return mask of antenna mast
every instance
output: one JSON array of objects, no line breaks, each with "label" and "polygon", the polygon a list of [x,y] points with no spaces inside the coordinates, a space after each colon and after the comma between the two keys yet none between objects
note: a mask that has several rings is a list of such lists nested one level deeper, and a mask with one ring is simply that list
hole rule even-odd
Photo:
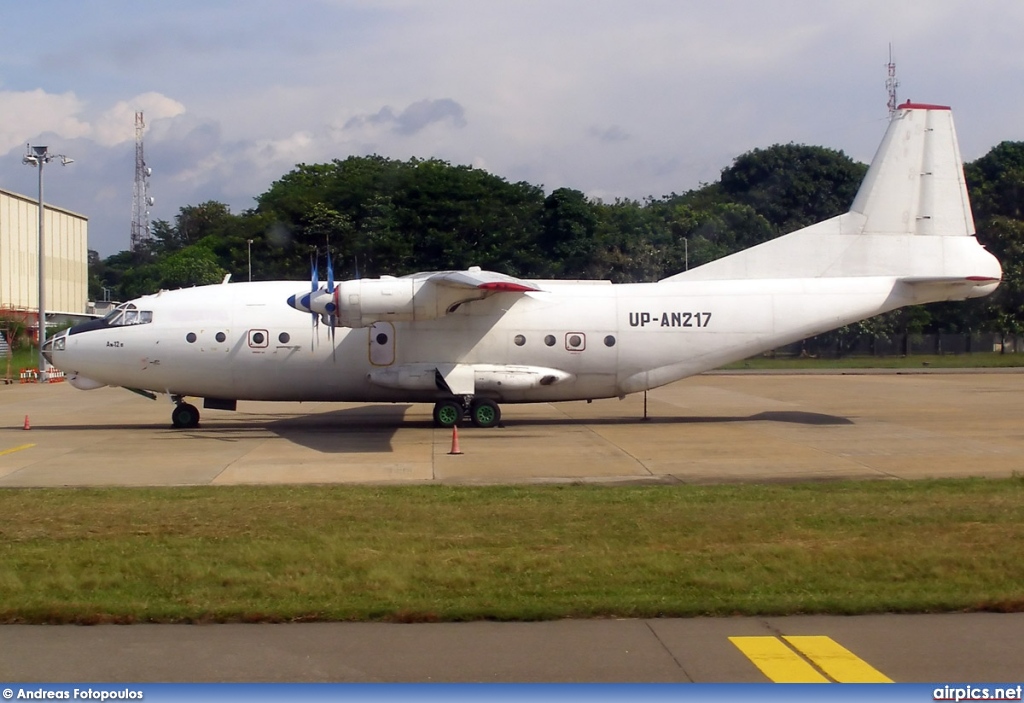
[{"label": "antenna mast", "polygon": [[145,125],[142,111],[135,111],[135,169],[130,242],[130,251],[137,252],[152,239],[149,224],[149,208],[155,200],[149,195],[148,183],[152,170],[145,164],[143,144],[143,132]]},{"label": "antenna mast", "polygon": [[893,59],[892,45],[890,42],[889,47],[889,63],[887,64],[888,76],[886,82],[886,86],[888,94],[888,110],[890,119],[895,115],[897,108],[897,90],[899,83],[896,77],[896,65]]}]

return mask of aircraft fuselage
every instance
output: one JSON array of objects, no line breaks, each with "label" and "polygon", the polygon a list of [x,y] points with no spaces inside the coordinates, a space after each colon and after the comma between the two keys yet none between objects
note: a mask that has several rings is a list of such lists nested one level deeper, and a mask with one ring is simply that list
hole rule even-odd
[{"label": "aircraft fuselage", "polygon": [[[893,278],[859,279],[852,285],[848,279],[783,279],[771,281],[712,281],[616,285],[597,283],[541,283],[543,290],[522,295],[500,294],[467,304],[439,319],[414,322],[378,322],[367,328],[336,328],[333,340],[326,324],[313,328],[310,317],[283,304],[286,297],[304,284],[295,281],[229,284],[165,292],[133,301],[140,313],[151,313],[150,322],[87,329],[62,336],[52,363],[93,381],[178,395],[247,400],[392,401],[433,401],[446,394],[434,384],[433,368],[453,363],[497,375],[505,368],[509,378],[476,385],[474,392],[502,402],[556,401],[614,397],[651,388],[913,301]],[[517,369],[543,369],[560,373],[548,384],[515,378]],[[421,382],[400,378],[402,369],[432,374]]]},{"label": "aircraft fuselage", "polygon": [[1003,274],[999,263],[977,240],[951,113],[947,107],[906,103],[894,116],[849,212],[654,283],[612,285],[606,282],[522,280],[476,268],[339,282],[295,281],[225,284],[159,293],[126,303],[103,320],[83,324],[51,339],[45,351],[52,363],[68,373],[72,384],[84,389],[113,385],[169,394],[178,404],[172,421],[182,428],[198,424],[198,410],[183,401],[186,396],[204,397],[208,406],[229,409],[239,400],[435,402],[434,419],[442,426],[454,425],[466,413],[480,426],[493,426],[501,418],[498,404],[607,398],[649,389],[907,305],[985,296],[995,289]]}]

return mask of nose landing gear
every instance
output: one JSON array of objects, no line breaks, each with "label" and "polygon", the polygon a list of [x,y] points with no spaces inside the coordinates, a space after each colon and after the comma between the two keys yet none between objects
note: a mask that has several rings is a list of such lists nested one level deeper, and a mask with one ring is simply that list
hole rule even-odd
[{"label": "nose landing gear", "polygon": [[198,409],[194,406],[185,402],[183,398],[175,396],[174,401],[176,404],[171,416],[172,423],[175,428],[193,428],[199,426],[200,414]]}]

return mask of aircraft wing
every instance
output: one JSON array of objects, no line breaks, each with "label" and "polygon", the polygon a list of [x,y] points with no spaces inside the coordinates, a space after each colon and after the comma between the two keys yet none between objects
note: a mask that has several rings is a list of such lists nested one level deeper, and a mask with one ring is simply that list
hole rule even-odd
[{"label": "aircraft wing", "polygon": [[502,292],[519,292],[524,293],[542,290],[534,283],[499,273],[483,270],[478,267],[472,267],[464,271],[452,271],[430,272],[414,274],[408,277],[425,281],[437,285],[449,287],[484,291],[488,294]]},{"label": "aircraft wing", "polygon": [[378,279],[358,279],[339,282],[331,291],[325,287],[311,293],[298,293],[288,298],[288,304],[301,311],[321,315],[327,324],[353,328],[370,326],[379,321],[419,321],[439,318],[451,313],[463,304],[481,300],[498,293],[523,294],[542,290],[536,283],[472,267],[464,271],[424,272],[398,278],[384,276]]}]

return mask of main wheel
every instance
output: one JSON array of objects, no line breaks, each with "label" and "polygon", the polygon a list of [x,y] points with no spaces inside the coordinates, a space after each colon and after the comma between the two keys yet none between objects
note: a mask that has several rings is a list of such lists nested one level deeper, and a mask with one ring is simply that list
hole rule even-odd
[{"label": "main wheel", "polygon": [[200,415],[199,410],[193,405],[186,403],[178,403],[171,414],[172,424],[177,428],[193,428],[199,426]]},{"label": "main wheel", "polygon": [[449,428],[453,427],[459,423],[463,416],[463,407],[457,400],[444,400],[434,404],[433,414],[433,418],[435,426],[443,428]]},{"label": "main wheel", "polygon": [[471,406],[470,415],[472,423],[478,427],[485,428],[494,427],[500,422],[501,416],[500,408],[497,403],[489,399],[483,398],[474,401]]}]

